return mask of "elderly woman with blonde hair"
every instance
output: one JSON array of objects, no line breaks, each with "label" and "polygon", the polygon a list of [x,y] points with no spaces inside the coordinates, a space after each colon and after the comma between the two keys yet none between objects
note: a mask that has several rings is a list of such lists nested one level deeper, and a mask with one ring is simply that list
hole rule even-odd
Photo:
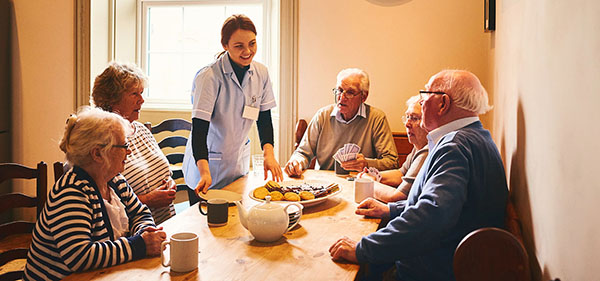
[{"label": "elderly woman with blonde hair", "polygon": [[117,113],[129,121],[128,127],[134,132],[127,139],[130,145],[131,153],[125,162],[124,176],[141,201],[149,207],[157,225],[176,214],[173,203],[176,192],[176,185],[172,178],[168,160],[162,152],[152,134],[142,123],[138,122],[141,107],[144,102],[142,94],[148,83],[146,75],[134,64],[111,62],[101,74],[96,77],[92,93],[93,102],[96,106],[108,111]]},{"label": "elderly woman with blonde hair", "polygon": [[68,118],[63,138],[60,143],[60,149],[66,154],[66,158],[71,167],[55,184],[50,191],[45,206],[36,223],[24,273],[24,280],[59,280],[74,272],[97,268],[112,266],[148,256],[160,255],[160,246],[167,236],[161,228],[157,228],[147,207],[141,203],[121,173],[124,168],[125,160],[130,152],[125,136],[130,132],[129,123],[118,115],[93,108],[84,108],[77,116],[73,115]]},{"label": "elderly woman with blonde hair", "polygon": [[380,182],[385,185],[377,185],[374,190],[374,197],[383,202],[394,202],[406,199],[418,173],[426,159],[429,151],[428,148],[427,131],[420,126],[422,115],[422,109],[420,103],[420,96],[416,95],[408,99],[406,103],[407,109],[402,119],[406,129],[409,143],[413,145],[413,149],[407,157],[405,161],[399,169],[387,170],[380,173],[378,178],[369,174],[367,169],[357,175],[357,177],[369,177]]}]

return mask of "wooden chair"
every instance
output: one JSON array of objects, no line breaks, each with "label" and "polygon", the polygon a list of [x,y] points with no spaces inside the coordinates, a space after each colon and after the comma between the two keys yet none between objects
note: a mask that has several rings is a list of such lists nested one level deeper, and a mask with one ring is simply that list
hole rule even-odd
[{"label": "wooden chair", "polygon": [[455,252],[453,265],[456,281],[488,280],[493,281],[500,280],[531,281],[531,276],[528,255],[523,245],[523,241],[520,222],[511,200],[509,199],[506,206],[505,229],[493,228],[484,228],[478,229],[465,236],[458,246]]},{"label": "wooden chair", "polygon": [[522,244],[516,236],[505,230],[497,228],[482,228],[474,231],[467,235],[460,243],[455,252],[453,265],[455,277],[457,281],[471,281],[480,280],[499,281],[503,280],[524,281],[530,281],[529,263],[527,253]]},{"label": "wooden chair", "polygon": [[410,143],[409,143],[407,134],[404,132],[392,132],[394,141],[398,154],[398,163],[399,167],[401,167],[405,161],[407,157],[411,152],[414,146]]},{"label": "wooden chair", "polygon": [[58,161],[53,164],[53,167],[54,179],[56,183],[64,173],[65,171],[65,166],[62,162]]},{"label": "wooden chair", "polygon": [[[184,153],[177,152],[175,153],[169,153],[165,155],[170,164],[173,174],[172,178],[177,182],[177,192],[187,193],[187,195],[189,206],[183,206],[181,202],[176,204],[176,209],[184,209],[198,202],[200,199],[196,193],[186,185],[183,179],[183,173],[181,168],[183,161]],[[145,124],[155,136],[160,133],[167,132],[173,133],[181,130],[189,132],[192,126],[191,122],[183,119],[167,119],[155,126],[151,126],[151,123],[145,123]],[[184,148],[187,143],[187,138],[182,136],[167,136],[157,142],[161,149],[168,148]]]},{"label": "wooden chair", "polygon": [[[47,167],[44,162],[40,162],[35,169],[24,166],[19,164],[9,163],[0,164],[0,183],[10,179],[36,179],[36,196],[34,197],[16,192],[0,195],[0,214],[17,208],[30,207],[36,207],[37,216],[39,217],[46,201],[47,193]],[[31,242],[31,234],[35,226],[35,222],[19,220],[4,223],[0,225],[0,266],[1,268],[11,262],[9,272],[1,271],[4,273],[0,275],[0,280],[16,280],[22,278],[24,265],[13,265],[13,261],[26,259],[29,246]]]},{"label": "wooden chair", "polygon": [[[295,130],[294,149],[296,149],[299,145],[304,135],[307,128],[307,124],[306,120],[302,119],[299,119],[296,124]],[[314,157],[309,164],[308,170],[309,169],[314,169],[316,161],[316,157]]]}]

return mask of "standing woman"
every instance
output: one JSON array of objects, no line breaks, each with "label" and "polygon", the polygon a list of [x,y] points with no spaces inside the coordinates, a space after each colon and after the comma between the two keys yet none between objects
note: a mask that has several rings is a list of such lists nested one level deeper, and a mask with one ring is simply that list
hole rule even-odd
[{"label": "standing woman", "polygon": [[224,22],[221,32],[221,43],[224,49],[215,62],[203,68],[197,73],[193,83],[192,94],[193,101],[191,141],[188,142],[184,159],[183,170],[187,185],[205,193],[209,189],[220,189],[247,173],[249,169],[250,147],[248,136],[252,123],[256,121],[264,157],[264,180],[270,170],[274,180],[282,180],[282,171],[273,153],[273,128],[270,111],[276,104],[269,75],[265,66],[252,60],[257,51],[256,28],[250,19],[243,15],[232,15]]},{"label": "standing woman", "polygon": [[174,181],[171,177],[171,173],[167,159],[159,147],[152,133],[142,123],[137,122],[144,99],[142,95],[148,79],[144,73],[134,64],[111,62],[102,73],[95,78],[92,96],[95,105],[107,111],[117,113],[129,121],[129,128],[134,132],[127,137],[131,152],[125,163],[125,168],[122,173],[142,203],[146,204],[150,209],[157,224],[161,223],[176,214],[173,203],[176,193],[176,186]]}]

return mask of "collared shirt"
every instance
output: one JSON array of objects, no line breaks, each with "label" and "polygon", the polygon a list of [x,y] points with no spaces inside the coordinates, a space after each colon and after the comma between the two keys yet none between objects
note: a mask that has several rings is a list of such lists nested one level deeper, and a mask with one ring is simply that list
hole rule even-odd
[{"label": "collared shirt", "polygon": [[367,118],[366,113],[366,108],[363,102],[361,104],[357,112],[353,118],[348,121],[345,121],[336,104],[331,114],[331,116],[335,116],[336,120],[344,124],[348,124],[352,122],[357,116],[361,116],[363,118]]},{"label": "collared shirt", "polygon": [[445,135],[453,131],[460,129],[480,120],[478,117],[465,117],[467,118],[462,118],[448,123],[433,130],[427,135],[429,151],[433,151],[433,149],[440,139]]}]

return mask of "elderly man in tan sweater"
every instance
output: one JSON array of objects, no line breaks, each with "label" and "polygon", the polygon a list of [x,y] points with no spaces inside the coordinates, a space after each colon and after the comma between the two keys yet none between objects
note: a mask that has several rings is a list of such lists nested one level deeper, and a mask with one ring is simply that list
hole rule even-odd
[{"label": "elderly man in tan sweater", "polygon": [[385,114],[380,110],[364,103],[369,95],[369,79],[367,73],[359,69],[351,68],[342,70],[337,76],[337,86],[333,90],[336,103],[321,108],[312,119],[298,147],[292,155],[285,167],[285,172],[291,176],[300,176],[308,166],[313,157],[317,158],[315,169],[333,170],[335,161],[332,157],[337,151],[347,143],[357,144],[361,149],[355,160],[343,162],[341,166],[346,170],[361,171],[366,167],[372,167],[382,170],[397,168],[397,152],[393,141],[393,137]]}]

